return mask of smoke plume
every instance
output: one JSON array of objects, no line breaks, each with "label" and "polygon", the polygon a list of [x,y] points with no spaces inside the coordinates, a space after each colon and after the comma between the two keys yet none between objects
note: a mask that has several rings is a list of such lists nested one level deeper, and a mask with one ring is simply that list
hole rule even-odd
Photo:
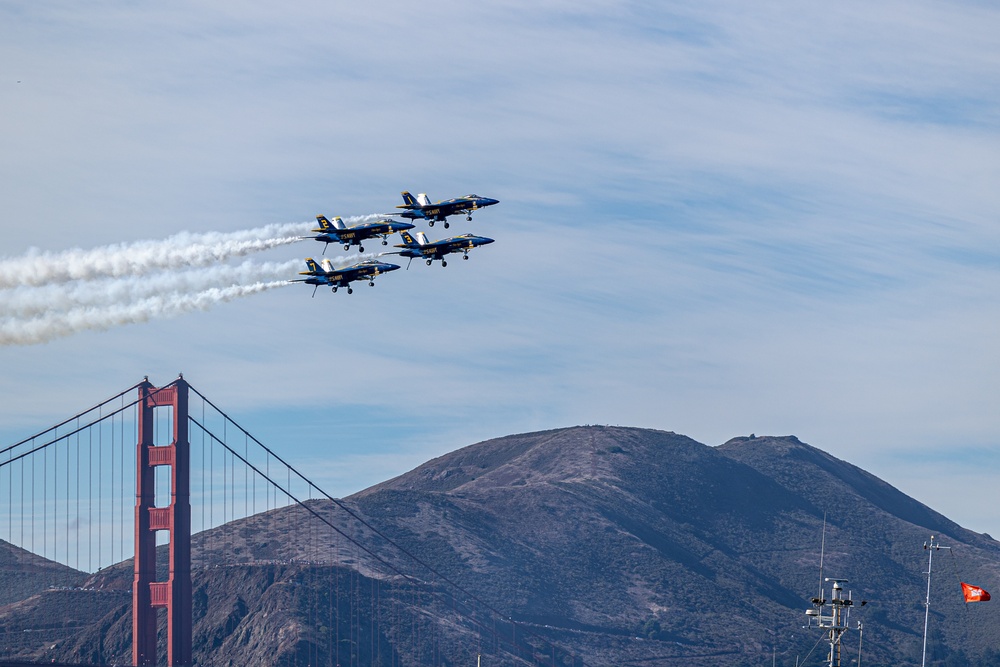
[{"label": "smoke plume", "polygon": [[[150,240],[58,252],[31,251],[20,257],[0,259],[0,346],[38,344],[86,330],[105,330],[119,325],[139,323],[209,308],[216,304],[283,286],[305,267],[302,261],[262,262],[247,259],[238,264],[225,264],[228,260],[300,241],[310,228],[307,222],[266,226],[237,232],[179,233],[161,240]],[[333,258],[333,264],[354,262],[377,255],[369,254]],[[369,215],[344,218],[350,224],[371,220],[381,216]]]},{"label": "smoke plume", "polygon": [[[0,290],[21,286],[37,286],[81,280],[142,275],[156,270],[185,269],[206,266],[301,241],[313,223],[290,223],[269,225],[235,232],[179,233],[161,240],[147,240],[105,246],[87,250],[75,249],[58,252],[44,252],[33,249],[21,257],[0,259]],[[353,224],[383,217],[374,214],[344,218],[346,223]]]},{"label": "smoke plume", "polygon": [[196,310],[206,310],[217,304],[289,284],[283,281],[257,282],[250,285],[234,285],[223,288],[213,288],[189,294],[177,293],[153,296],[129,303],[114,304],[98,307],[81,307],[27,319],[12,319],[0,320],[0,345],[28,345],[41,343],[86,330],[106,330],[120,325],[146,322],[154,318],[170,317]]},{"label": "smoke plume", "polygon": [[155,270],[190,268],[204,266],[299,241],[302,223],[270,226],[230,233],[196,233],[183,232],[161,240],[150,240],[105,246],[88,250],[76,249],[53,253],[33,250],[20,257],[0,260],[0,289],[21,286],[33,286],[106,277],[118,277],[143,274]]},{"label": "smoke plume", "polygon": [[46,285],[38,287],[19,287],[0,291],[0,321],[15,318],[21,319],[59,312],[133,302],[150,297],[175,293],[194,293],[212,288],[266,281],[276,281],[294,276],[297,268],[303,264],[300,260],[262,263],[247,260],[237,265],[221,265],[184,271],[159,272],[149,275],[131,276]]}]

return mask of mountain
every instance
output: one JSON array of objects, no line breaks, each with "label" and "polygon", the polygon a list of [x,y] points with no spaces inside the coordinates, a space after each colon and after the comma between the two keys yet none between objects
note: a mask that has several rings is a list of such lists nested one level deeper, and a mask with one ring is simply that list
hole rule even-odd
[{"label": "mountain", "polygon": [[[673,433],[619,427],[578,427],[491,440],[458,450],[354,496],[350,500],[408,549],[450,565],[447,573],[525,622],[591,631],[572,638],[596,664],[756,664],[773,646],[794,665],[794,650],[804,656],[818,634],[801,630],[810,598],[818,595],[820,550],[826,516],[825,575],[850,579],[849,589],[869,603],[855,611],[854,620],[864,620],[868,630],[866,654],[874,661],[911,657],[920,649],[927,554],[921,545],[934,533],[954,550],[940,553],[933,594],[932,626],[952,652],[990,660],[1000,643],[997,630],[1000,611],[986,604],[963,609],[957,579],[962,578],[985,586],[999,579],[1000,545],[988,537],[968,531],[863,470],[790,437],[737,438],[714,448]],[[657,642],[618,641],[642,628],[653,628]],[[418,507],[419,521],[405,520]]]},{"label": "mountain", "polygon": [[[953,550],[935,553],[931,616],[931,665],[989,665],[1000,660],[1000,610],[990,604],[962,605],[958,579],[992,588],[1000,576],[1000,542],[964,529],[870,474],[792,437],[739,437],[715,448],[674,433],[634,428],[586,426],[504,437],[467,446],[341,501],[316,500],[251,516],[194,537],[195,653],[201,662],[248,665],[355,664],[473,664],[481,651],[484,665],[761,665],[793,665],[807,657],[817,665],[825,653],[818,629],[804,629],[809,599],[819,594],[820,547],[825,538],[824,575],[844,579],[856,602],[851,621],[864,621],[865,664],[919,664],[928,553],[921,548],[932,533]],[[128,607],[119,596],[131,586],[130,561],[92,576],[76,596],[90,595],[102,622],[49,650],[52,658],[114,656],[128,659]],[[64,593],[51,590],[0,609],[0,631],[11,635],[13,619],[57,617]],[[850,631],[844,650],[857,651],[858,631]],[[26,646],[18,655],[42,655]]]},{"label": "mountain", "polygon": [[0,539],[0,605],[19,601],[41,592],[51,587],[62,587],[78,585],[86,576],[86,574],[45,558]]}]

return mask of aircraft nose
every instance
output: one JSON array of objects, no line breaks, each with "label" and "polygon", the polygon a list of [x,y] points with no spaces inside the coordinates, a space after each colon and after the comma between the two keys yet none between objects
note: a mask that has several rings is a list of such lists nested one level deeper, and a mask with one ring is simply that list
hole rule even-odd
[{"label": "aircraft nose", "polygon": [[499,200],[490,198],[483,198],[483,205],[486,206],[497,204],[499,203]]},{"label": "aircraft nose", "polygon": [[485,245],[485,244],[489,244],[494,242],[494,239],[489,238],[485,237],[481,237],[481,243]]}]

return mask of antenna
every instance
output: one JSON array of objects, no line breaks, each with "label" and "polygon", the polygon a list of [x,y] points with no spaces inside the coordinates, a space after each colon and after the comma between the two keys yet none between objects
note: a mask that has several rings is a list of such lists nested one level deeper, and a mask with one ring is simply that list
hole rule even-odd
[{"label": "antenna", "polygon": [[819,589],[818,600],[823,598],[824,579],[823,577],[825,548],[825,537],[827,518],[827,514],[824,510],[822,535],[821,540],[821,553],[819,571]]},{"label": "antenna", "polygon": [[[849,581],[845,579],[823,577],[823,563],[825,550],[826,512],[824,513],[823,534],[821,549],[819,595],[812,599],[812,607],[805,611],[811,628],[813,619],[817,620],[817,627],[827,632],[829,647],[827,662],[828,667],[840,667],[842,654],[842,636],[850,627],[850,611],[854,603],[850,591],[844,597],[843,584]],[[825,598],[824,589],[825,583],[831,583],[831,594],[829,598]],[[860,664],[860,636],[859,638],[859,666]],[[861,600],[861,606],[865,605],[867,600]],[[860,633],[861,627],[859,622],[858,627]]]},{"label": "antenna", "polygon": [[850,594],[844,597],[842,584],[847,583],[847,579],[827,578],[823,581],[831,583],[831,595],[828,600],[821,597],[813,599],[813,607],[805,611],[806,615],[810,617],[810,625],[813,618],[817,619],[817,626],[828,632],[829,650],[827,664],[831,667],[840,667],[841,663],[842,641],[842,636],[849,628],[850,609],[854,603]]}]

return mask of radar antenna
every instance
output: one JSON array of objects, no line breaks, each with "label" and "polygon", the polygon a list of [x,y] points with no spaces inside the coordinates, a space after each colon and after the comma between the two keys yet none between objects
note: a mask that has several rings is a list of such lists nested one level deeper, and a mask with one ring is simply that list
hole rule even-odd
[{"label": "radar antenna", "polygon": [[[832,584],[830,599],[816,598],[812,600],[813,606],[805,612],[810,620],[810,626],[815,618],[818,627],[826,631],[828,636],[829,650],[827,662],[829,667],[841,667],[842,636],[850,627],[850,611],[854,604],[851,593],[844,594],[843,585],[848,579],[826,578],[824,582]],[[863,600],[862,605],[867,603]]]},{"label": "radar antenna", "polygon": [[[818,597],[811,599],[812,607],[805,612],[809,620],[809,627],[812,627],[814,619],[817,627],[827,632],[829,647],[827,662],[828,667],[841,667],[842,647],[842,638],[850,626],[850,612],[854,604],[851,592],[844,593],[843,586],[849,580],[834,578],[823,578],[823,559],[825,552],[826,517],[824,513],[824,525],[820,565],[820,588]],[[832,584],[830,598],[826,597],[824,591],[826,582]],[[858,666],[861,659],[859,638]],[[861,600],[861,606],[867,605],[867,600]],[[858,626],[859,634],[862,626],[859,621]]]}]

